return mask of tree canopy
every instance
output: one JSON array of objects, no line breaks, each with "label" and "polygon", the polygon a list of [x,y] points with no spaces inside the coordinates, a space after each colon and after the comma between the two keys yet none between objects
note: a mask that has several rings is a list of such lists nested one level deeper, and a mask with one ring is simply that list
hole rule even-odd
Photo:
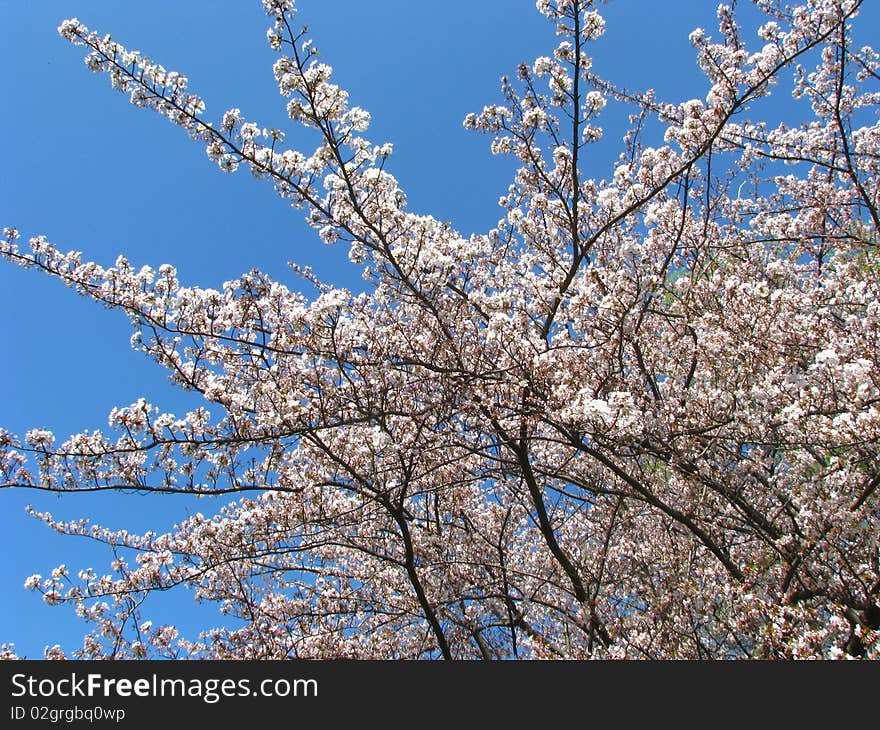
[{"label": "tree canopy", "polygon": [[[293,128],[308,127],[319,141],[314,149],[289,147],[284,130],[263,127],[232,108],[212,123],[184,76],[70,19],[58,29],[116,89],[184,129],[223,171],[248,170],[303,213],[322,241],[346,247],[369,287],[358,295],[296,269],[313,298],[254,270],[218,290],[182,285],[172,265],[136,267],[125,256],[106,267],[35,236],[23,247],[17,229],[5,228],[0,252],[10,262],[45,272],[99,303],[126,312],[135,328],[132,343],[206,404],[182,415],[162,412],[143,398],[111,412],[109,431],[84,431],[63,440],[40,428],[18,437],[0,430],[0,480],[5,487],[69,492],[144,491],[231,496],[217,515],[195,514],[168,532],[139,534],[37,513],[52,529],[105,543],[115,555],[109,571],[59,569],[26,582],[50,604],[69,604],[92,625],[79,656],[206,658],[876,658],[880,647],[880,440],[880,262],[878,255],[880,168],[880,56],[851,39],[862,0],[810,0],[792,8],[774,0],[755,0],[747,12],[762,15],[756,33],[746,32],[733,5],[718,6],[718,29],[690,34],[706,84],[705,98],[673,103],[594,75],[589,48],[605,27],[594,0],[538,0],[537,8],[557,30],[558,45],[503,80],[500,100],[465,118],[464,126],[490,136],[492,153],[513,156],[518,166],[495,229],[465,237],[450,222],[408,211],[404,190],[386,167],[393,145],[369,141],[370,113],[351,103],[297,20],[291,0],[263,0],[278,87]],[[180,586],[219,606],[229,624],[193,638],[149,621],[149,594]],[[606,104],[630,110],[618,160],[602,177],[588,176],[582,157],[604,134],[599,122]],[[802,99],[799,122],[771,123],[758,116],[770,93]]]}]

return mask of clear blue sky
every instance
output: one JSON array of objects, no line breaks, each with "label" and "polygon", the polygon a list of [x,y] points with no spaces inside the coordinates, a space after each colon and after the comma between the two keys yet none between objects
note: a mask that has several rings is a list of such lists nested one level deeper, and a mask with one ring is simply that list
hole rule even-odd
[{"label": "clear blue sky", "polygon": [[[24,236],[44,234],[63,249],[82,250],[85,258],[108,264],[121,252],[136,264],[173,263],[188,284],[216,287],[256,266],[292,284],[285,262],[306,263],[337,284],[356,287],[361,283],[341,247],[328,247],[266,186],[245,173],[224,176],[183,132],[152,113],[135,108],[83,65],[81,48],[72,47],[55,33],[61,19],[73,17],[189,77],[191,90],[205,98],[210,118],[235,105],[261,125],[284,127],[284,102],[277,94],[270,67],[275,57],[264,40],[268,21],[258,0],[149,0],[54,0],[0,3],[0,63],[2,167],[0,174],[0,224],[18,227]],[[407,192],[411,209],[449,220],[464,233],[489,229],[498,218],[497,200],[509,183],[512,162],[489,155],[487,138],[462,129],[464,114],[499,100],[498,78],[540,55],[550,55],[556,38],[529,0],[447,0],[441,3],[406,0],[301,0],[300,20],[308,23],[323,57],[356,103],[372,112],[371,140],[395,143],[391,168]],[[144,396],[163,409],[180,412],[194,404],[168,384],[163,371],[129,348],[130,326],[122,313],[106,311],[46,277],[0,261],[0,426],[20,434],[32,427],[50,427],[60,438],[78,430],[104,427],[109,410]],[[100,573],[110,561],[106,553],[81,540],[54,535],[22,510],[29,503],[66,519],[88,516],[112,527],[166,529],[194,506],[174,497],[56,495],[0,491],[0,642],[14,642],[19,652],[38,659],[47,643],[76,648],[85,627],[67,608],[50,608],[20,586],[28,575],[65,563],[74,571],[91,565]],[[618,0],[607,7],[608,35],[595,46],[596,70],[637,89],[652,87],[672,101],[704,96],[706,90],[696,73],[687,35],[697,24],[713,30],[714,0]],[[193,629],[213,624],[214,616],[182,596],[156,604],[159,617]],[[613,154],[611,148],[585,163],[586,173],[604,178]],[[308,147],[311,139],[289,132],[288,143]],[[611,127],[605,134],[617,141],[623,129]]]}]

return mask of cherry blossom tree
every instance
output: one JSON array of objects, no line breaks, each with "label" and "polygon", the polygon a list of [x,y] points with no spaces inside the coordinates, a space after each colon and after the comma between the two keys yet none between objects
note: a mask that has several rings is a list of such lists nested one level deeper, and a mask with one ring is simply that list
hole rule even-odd
[{"label": "cherry blossom tree", "polygon": [[[141,491],[230,496],[217,515],[195,514],[165,534],[139,534],[33,512],[55,530],[105,543],[114,556],[108,571],[56,569],[26,582],[50,604],[69,604],[91,625],[79,656],[206,658],[877,658],[880,653],[880,259],[878,255],[880,168],[880,56],[852,40],[861,0],[807,0],[793,8],[775,0],[755,0],[749,12],[763,15],[757,35],[746,31],[732,5],[718,6],[718,31],[690,34],[706,87],[705,97],[674,104],[594,75],[588,49],[605,27],[594,0],[538,0],[537,9],[556,27],[558,46],[503,81],[501,101],[465,118],[465,127],[490,135],[492,153],[514,156],[519,166],[493,231],[465,237],[448,222],[407,211],[405,192],[385,166],[393,147],[366,139],[371,115],[348,98],[297,23],[292,0],[263,0],[278,87],[293,127],[306,126],[320,139],[316,149],[288,148],[284,134],[229,110],[212,124],[185,77],[69,19],[58,32],[87,51],[86,63],[132,101],[182,127],[224,172],[245,168],[304,213],[323,241],[346,246],[368,285],[359,295],[296,272],[317,294],[310,298],[254,270],[216,290],[182,285],[172,265],[138,267],[123,257],[104,267],[35,236],[22,248],[17,230],[5,228],[1,254],[10,262],[51,274],[86,297],[128,314],[134,327],[133,345],[168,370],[175,384],[204,396],[205,406],[182,415],[161,412],[143,399],[110,412],[110,431],[85,431],[60,442],[46,430],[0,434],[0,478],[5,487],[66,492]],[[191,638],[149,620],[149,595],[185,586],[229,616],[228,625]],[[630,109],[618,160],[602,179],[585,175],[584,152],[604,135],[598,121],[607,103]],[[756,116],[770,94],[793,96],[805,118],[774,125]]]}]

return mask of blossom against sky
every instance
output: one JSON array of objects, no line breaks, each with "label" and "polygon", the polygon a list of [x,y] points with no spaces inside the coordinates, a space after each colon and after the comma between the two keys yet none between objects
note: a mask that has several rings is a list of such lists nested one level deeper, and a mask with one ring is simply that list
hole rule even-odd
[{"label": "blossom against sky", "polygon": [[[82,250],[88,258],[109,263],[124,250],[135,265],[173,262],[184,282],[217,287],[256,266],[294,286],[286,261],[313,266],[320,276],[351,288],[362,285],[343,248],[326,247],[288,206],[246,175],[223,176],[181,131],[129,105],[83,67],[80,56],[54,30],[63,18],[74,17],[188,76],[192,90],[207,101],[209,117],[234,106],[266,126],[284,126],[284,101],[277,96],[265,34],[266,19],[258,2],[119,3],[102,0],[64,0],[60,2],[4,4],[0,19],[9,32],[0,53],[7,110],[0,121],[6,146],[0,192],[1,224],[17,226],[25,236],[44,234],[61,248]],[[498,78],[553,48],[552,31],[527,0],[432,4],[379,0],[368,3],[303,2],[301,16],[355,102],[372,112],[372,138],[394,143],[390,167],[408,194],[411,209],[450,219],[463,233],[491,228],[500,214],[495,202],[510,180],[511,161],[490,157],[487,139],[463,130],[464,115],[498,99]],[[128,347],[130,327],[118,313],[105,312],[41,275],[5,266],[0,267],[0,293],[6,326],[0,368],[0,426],[18,433],[43,426],[60,435],[105,424],[109,410],[144,395],[167,410],[185,410],[197,401],[169,387],[161,370]],[[39,657],[49,633],[76,641],[82,630],[74,616],[45,608],[38,597],[16,588],[31,574],[65,561],[71,570],[110,561],[90,546],[55,536],[22,512],[26,503],[70,519],[84,514],[133,529],[166,528],[192,511],[192,504],[166,497],[66,496],[6,492],[2,494],[4,549],[0,564],[2,641],[15,642],[20,653]],[[663,15],[648,0],[620,0],[607,8],[608,34],[595,48],[597,71],[639,89],[651,87],[674,101],[703,95],[687,36],[696,25],[713,26],[714,2],[664,4]],[[618,136],[610,109],[605,124],[611,147],[597,148],[595,165],[608,167]],[[168,611],[192,613],[192,626],[204,625],[196,607],[185,601],[170,601]]]}]

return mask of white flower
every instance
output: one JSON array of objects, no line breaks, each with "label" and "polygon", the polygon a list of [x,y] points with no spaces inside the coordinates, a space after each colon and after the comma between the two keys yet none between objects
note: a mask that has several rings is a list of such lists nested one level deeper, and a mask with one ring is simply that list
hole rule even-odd
[{"label": "white flower", "polygon": [[42,429],[32,429],[26,433],[25,438],[26,443],[35,448],[39,448],[46,449],[51,448],[55,441],[54,434],[50,431]]},{"label": "white flower", "polygon": [[606,103],[605,97],[597,91],[590,91],[585,98],[585,106],[590,112],[595,113],[599,112],[605,107]]},{"label": "white flower", "polygon": [[269,15],[277,16],[289,11],[293,8],[293,0],[262,0],[264,11]]},{"label": "white flower", "polygon": [[839,361],[838,353],[831,347],[824,349],[817,353],[814,359],[816,366],[826,364],[830,366],[838,365]]},{"label": "white flower", "polygon": [[534,61],[533,68],[533,73],[537,76],[544,76],[552,70],[553,66],[553,62],[549,57],[541,56]]},{"label": "white flower", "polygon": [[371,121],[371,115],[365,110],[359,107],[353,107],[348,114],[348,120],[354,130],[359,132],[363,132],[367,130]]}]

